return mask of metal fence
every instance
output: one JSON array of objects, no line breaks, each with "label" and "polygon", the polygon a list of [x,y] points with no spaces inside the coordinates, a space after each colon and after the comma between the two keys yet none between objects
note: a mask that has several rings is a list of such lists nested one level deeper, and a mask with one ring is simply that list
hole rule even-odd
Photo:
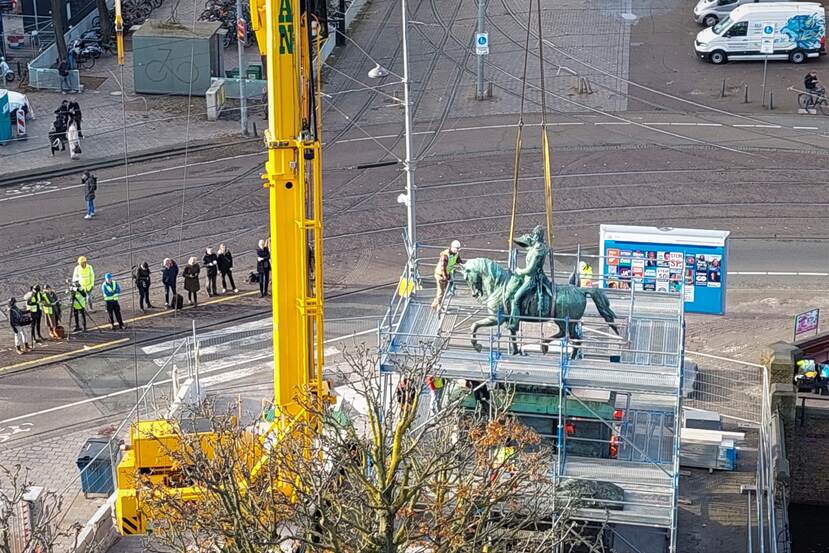
[{"label": "metal fence", "polygon": [[696,371],[685,369],[685,382],[686,397],[683,406],[716,412],[727,418],[757,425],[761,423],[763,401],[765,368],[760,365],[697,352],[685,351],[686,358],[696,362]]}]

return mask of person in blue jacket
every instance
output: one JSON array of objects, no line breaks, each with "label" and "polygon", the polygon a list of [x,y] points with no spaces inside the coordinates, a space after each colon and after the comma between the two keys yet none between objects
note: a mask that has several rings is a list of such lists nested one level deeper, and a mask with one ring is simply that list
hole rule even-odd
[{"label": "person in blue jacket", "polygon": [[105,302],[107,311],[113,330],[116,330],[116,319],[119,327],[122,331],[125,327],[122,318],[119,302],[119,296],[121,292],[120,286],[113,278],[111,273],[106,273],[101,288]]}]

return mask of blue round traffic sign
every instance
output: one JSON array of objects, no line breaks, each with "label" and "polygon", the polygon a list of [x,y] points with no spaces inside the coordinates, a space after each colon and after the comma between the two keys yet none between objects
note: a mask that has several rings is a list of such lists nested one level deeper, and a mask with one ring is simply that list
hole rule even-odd
[{"label": "blue round traffic sign", "polygon": [[487,41],[487,39],[485,36],[481,36],[479,37],[478,38],[478,44],[484,46],[482,45],[486,45]]}]

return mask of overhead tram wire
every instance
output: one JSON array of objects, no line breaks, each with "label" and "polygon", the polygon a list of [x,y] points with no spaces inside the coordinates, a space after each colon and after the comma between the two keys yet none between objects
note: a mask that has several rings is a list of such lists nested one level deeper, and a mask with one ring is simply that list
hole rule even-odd
[{"label": "overhead tram wire", "polygon": [[529,52],[530,26],[530,19],[532,15],[532,0],[528,0],[530,8],[528,11],[528,22],[525,40],[524,53],[522,83],[520,102],[520,109],[518,121],[514,155],[513,185],[512,192],[513,192],[509,234],[507,248],[511,252],[509,255],[508,264],[512,269],[513,242],[515,235],[518,196],[519,190],[521,154],[523,138],[524,116],[527,82]]},{"label": "overhead tram wire", "polygon": [[[538,39],[540,74],[541,96],[541,121],[544,174],[546,224],[547,239],[549,247],[553,249],[553,205],[550,151],[546,115],[546,97],[545,66],[542,37],[542,13],[540,0],[536,0],[537,11]],[[555,280],[555,256],[551,253],[549,257],[551,276]],[[552,305],[555,305],[556,288],[553,282],[552,291]]]}]

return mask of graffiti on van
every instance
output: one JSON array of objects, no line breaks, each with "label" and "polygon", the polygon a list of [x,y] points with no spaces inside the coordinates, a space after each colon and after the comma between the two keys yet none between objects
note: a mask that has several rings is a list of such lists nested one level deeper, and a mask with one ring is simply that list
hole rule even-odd
[{"label": "graffiti on van", "polygon": [[825,35],[825,18],[817,15],[799,15],[790,18],[780,32],[799,48],[808,50],[812,49],[816,49],[820,47],[820,39]]}]

